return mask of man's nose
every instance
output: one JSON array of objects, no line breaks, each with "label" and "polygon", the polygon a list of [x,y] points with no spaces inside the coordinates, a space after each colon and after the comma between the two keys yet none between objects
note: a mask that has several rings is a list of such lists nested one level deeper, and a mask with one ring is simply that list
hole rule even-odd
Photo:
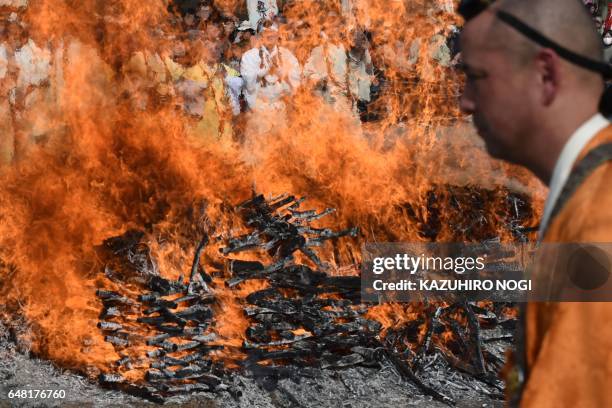
[{"label": "man's nose", "polygon": [[475,104],[473,100],[464,90],[461,95],[460,97],[459,104],[460,108],[464,113],[469,114],[473,114],[475,109]]}]

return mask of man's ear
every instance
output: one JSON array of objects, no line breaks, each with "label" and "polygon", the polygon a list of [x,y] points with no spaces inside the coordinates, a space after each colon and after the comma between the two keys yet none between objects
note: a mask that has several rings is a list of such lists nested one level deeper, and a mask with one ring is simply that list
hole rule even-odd
[{"label": "man's ear", "polygon": [[551,105],[557,96],[559,91],[561,81],[560,62],[560,58],[552,49],[544,48],[537,53],[535,59],[535,65],[540,83],[541,83],[541,101],[544,106],[548,106]]}]

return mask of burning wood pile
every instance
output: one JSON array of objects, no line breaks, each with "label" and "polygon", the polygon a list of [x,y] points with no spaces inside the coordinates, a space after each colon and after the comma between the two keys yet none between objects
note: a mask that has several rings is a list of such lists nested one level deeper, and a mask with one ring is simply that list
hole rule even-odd
[{"label": "burning wood pile", "polygon": [[[242,391],[230,379],[236,375],[251,375],[266,390],[273,391],[280,380],[312,376],[319,370],[341,370],[352,366],[375,367],[391,366],[404,379],[413,383],[425,394],[443,402],[453,404],[453,396],[442,388],[449,378],[432,378],[432,366],[443,364],[480,382],[485,394],[499,397],[503,386],[496,376],[503,363],[504,343],[512,339],[514,309],[508,304],[482,304],[368,305],[360,303],[360,277],[356,274],[349,276],[334,276],[329,264],[319,257],[316,249],[345,237],[355,237],[360,233],[356,227],[337,232],[312,226],[312,222],[332,213],[332,208],[320,212],[299,210],[303,200],[292,196],[282,196],[268,200],[259,195],[234,208],[251,232],[239,236],[211,238],[218,243],[222,264],[213,263],[211,275],[200,262],[202,251],[209,243],[209,236],[204,236],[196,248],[193,264],[187,280],[182,274],[176,281],[162,278],[148,248],[143,242],[144,233],[135,231],[105,241],[102,250],[107,260],[104,273],[120,290],[98,290],[97,295],[104,307],[98,326],[121,357],[99,380],[101,384],[157,401],[176,395],[226,391],[238,399]],[[223,302],[215,293],[229,290],[238,301],[247,322],[239,355],[228,360],[220,357],[225,346],[217,341],[215,307]],[[237,291],[247,281],[258,281],[258,290]],[[399,324],[389,326],[385,318],[395,319]],[[404,318],[411,309],[414,318]],[[262,252],[270,261],[263,262]]]},{"label": "burning wood pile", "polygon": [[[245,308],[245,314],[254,324],[248,328],[244,347],[252,364],[262,360],[291,359],[300,362],[299,356],[321,356],[326,349],[348,349],[368,342],[361,337],[372,337],[380,328],[380,324],[362,318],[349,306],[359,301],[359,277],[329,277],[324,273],[293,262],[293,253],[299,250],[321,269],[325,267],[312,248],[322,245],[324,241],[358,233],[354,228],[339,232],[309,227],[307,222],[324,216],[332,210],[318,214],[313,211],[299,212],[300,201],[290,196],[268,203],[261,195],[237,207],[245,217],[247,224],[256,229],[252,234],[228,239],[228,246],[220,249],[226,255],[260,248],[274,255],[275,262],[266,266],[259,262],[228,259],[226,263],[231,277],[226,283],[232,288],[249,279],[267,279],[272,287],[250,294],[246,300],[252,306]],[[105,306],[98,326],[105,334],[105,341],[111,343],[120,354],[139,343],[155,348],[146,352],[149,368],[145,376],[146,386],[127,385],[118,374],[103,374],[100,378],[101,384],[122,386],[150,397],[190,392],[227,390],[228,386],[214,374],[222,374],[225,369],[216,366],[207,356],[209,352],[223,347],[214,345],[213,314],[210,304],[216,300],[208,285],[212,281],[203,269],[198,271],[200,254],[208,239],[203,239],[197,249],[189,282],[167,280],[145,269],[155,266],[153,261],[145,258],[139,242],[143,234],[131,231],[123,236],[109,239],[103,245],[115,255],[123,257],[133,269],[151,273],[146,279],[140,279],[151,292],[139,295],[134,299],[114,291],[98,290],[97,295]],[[117,372],[146,364],[141,358],[136,362],[126,355],[116,363]],[[325,356],[331,364],[343,364],[335,356],[328,352]],[[317,295],[336,295],[344,299],[316,299]],[[118,282],[114,272],[107,266],[106,275]],[[294,297],[284,297],[279,290],[300,294]],[[345,336],[352,332],[364,332],[352,339]],[[334,324],[334,319],[344,319],[348,323]],[[281,216],[274,213],[285,207],[286,213]],[[259,366],[255,371],[266,372],[266,366]],[[340,310],[324,311],[326,307]]]},{"label": "burning wood pile", "polygon": [[[139,242],[143,234],[136,231],[130,231],[122,236],[109,239],[104,242],[105,248],[123,260],[132,271],[140,271],[149,275],[144,279],[138,279],[140,284],[144,284],[150,291],[133,297],[113,291],[98,290],[96,294],[104,306],[98,327],[105,335],[104,340],[113,345],[122,358],[115,363],[115,373],[100,375],[100,383],[107,386],[118,387],[131,393],[157,401],[163,401],[162,395],[229,389],[218,376],[220,370],[208,356],[209,352],[221,348],[211,344],[217,336],[210,330],[213,323],[213,312],[210,306],[216,299],[209,290],[206,281],[210,279],[204,271],[197,271],[199,251],[194,262],[194,269],[187,284],[181,279],[174,281],[163,278],[155,274],[155,264],[143,251],[143,247]],[[136,367],[143,368],[148,365],[145,375],[146,385],[132,384],[118,373]],[[128,351],[133,347],[141,347],[145,345],[151,348],[142,356],[133,357]],[[113,271],[107,266],[105,272],[107,277],[115,281],[129,283],[113,275]],[[203,239],[200,250],[205,244]]]}]

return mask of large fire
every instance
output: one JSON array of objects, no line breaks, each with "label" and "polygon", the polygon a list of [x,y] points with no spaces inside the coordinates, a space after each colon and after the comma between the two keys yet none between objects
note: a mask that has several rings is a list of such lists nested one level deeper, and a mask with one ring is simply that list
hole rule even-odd
[{"label": "large fire", "polygon": [[[325,248],[324,258],[333,263],[331,273],[342,274],[357,270],[362,243],[376,241],[466,240],[452,226],[462,222],[462,210],[452,209],[447,191],[432,198],[438,186],[464,186],[472,184],[491,191],[481,227],[472,239],[500,236],[505,241],[513,238],[502,228],[501,195],[494,192],[497,185],[522,193],[543,190],[528,174],[489,160],[456,106],[460,77],[433,57],[436,42],[449,34],[450,26],[462,24],[456,15],[430,1],[354,1],[348,15],[337,0],[285,2],[278,32],[280,45],[291,50],[303,67],[314,48],[324,44],[352,48],[356,31],[363,30],[374,69],[372,100],[363,111],[325,101],[304,77],[295,94],[285,97],[283,114],[242,113],[234,118],[223,90],[223,61],[241,54],[243,45],[228,42],[228,27],[236,27],[234,15],[245,14],[245,5],[239,0],[214,1],[211,7],[216,20],[200,18],[199,26],[186,27],[164,0],[126,0],[96,1],[38,0],[23,9],[0,7],[2,14],[16,11],[24,23],[8,23],[4,28],[7,50],[28,50],[32,64],[46,66],[48,73],[39,83],[30,81],[13,65],[0,83],[4,96],[11,92],[12,102],[0,102],[14,137],[9,164],[0,167],[0,313],[25,316],[33,352],[64,367],[98,373],[120,358],[96,328],[101,307],[95,290],[114,286],[101,272],[105,268],[96,250],[104,240],[133,228],[144,230],[160,275],[175,279],[188,273],[197,243],[204,232],[221,238],[239,232],[241,227],[227,207],[249,198],[254,190],[267,195],[285,193],[309,197],[309,206],[320,211],[333,206],[337,211],[319,222],[321,227],[360,227],[360,237]],[[219,300],[216,329],[222,344],[233,347],[231,356],[238,357],[247,323],[236,300],[263,286],[257,280],[231,290],[218,281],[212,283]],[[182,109],[185,102],[175,87],[186,76],[207,84],[199,93],[205,99],[204,114],[197,117]],[[417,306],[389,305],[371,309],[370,314],[388,329],[414,319]],[[430,224],[434,206],[437,226],[433,233],[423,234],[423,224]],[[202,263],[215,259],[217,246],[206,247]],[[541,196],[534,197],[533,225],[541,204]]]}]

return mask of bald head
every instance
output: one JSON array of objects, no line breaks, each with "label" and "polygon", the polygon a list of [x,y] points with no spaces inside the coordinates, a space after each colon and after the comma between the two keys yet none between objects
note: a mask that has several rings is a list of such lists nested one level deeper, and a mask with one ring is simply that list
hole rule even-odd
[{"label": "bald head", "polygon": [[[596,61],[603,61],[603,50],[600,38],[590,15],[580,0],[499,0],[473,22],[482,34],[490,47],[500,47],[506,49],[512,55],[512,61],[519,64],[530,61],[541,47],[525,36],[495,17],[494,13],[499,10],[505,11],[520,20],[546,37],[567,49],[577,54]],[[562,61],[566,69],[579,77],[581,83],[585,86],[585,81],[597,86],[601,84],[600,74],[592,72],[566,61]]]},{"label": "bald head", "polygon": [[597,60],[601,60],[603,52],[600,39],[590,15],[580,0],[502,0],[496,5],[495,9],[506,11],[535,29],[545,36],[554,40],[575,53]]},{"label": "bald head", "polygon": [[473,115],[473,120],[491,155],[528,167],[546,183],[562,148],[569,137],[579,126],[596,113],[603,89],[602,75],[564,59],[555,48],[542,46],[498,16],[497,11],[503,11],[563,48],[583,57],[599,62],[603,60],[601,40],[587,11],[580,0],[499,0],[465,25],[461,38],[463,61],[467,76],[461,103],[462,110]]}]

